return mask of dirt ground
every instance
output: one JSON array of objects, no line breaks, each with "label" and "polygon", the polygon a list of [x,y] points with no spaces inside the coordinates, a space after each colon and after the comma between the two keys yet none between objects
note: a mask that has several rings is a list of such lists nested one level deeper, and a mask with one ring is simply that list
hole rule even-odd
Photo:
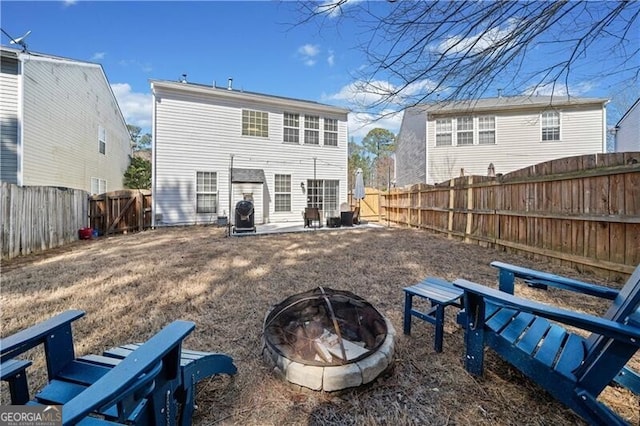
[{"label": "dirt ground", "polygon": [[[226,238],[224,229],[212,227],[187,227],[148,231],[141,233],[74,243],[62,248],[3,262],[0,292],[3,337],[72,307],[86,311],[87,315],[73,324],[77,354],[98,353],[115,345],[143,341],[175,318],[194,321],[197,327],[184,343],[188,349],[223,352],[232,356],[240,372],[234,378],[218,377],[199,382],[195,425],[445,425],[541,425],[582,424],[579,418],[488,350],[483,378],[474,378],[465,372],[463,332],[455,322],[455,311],[449,308],[442,354],[433,350],[433,326],[415,319],[411,336],[402,335],[403,288],[431,275],[448,279],[463,278],[496,287],[496,271],[488,265],[493,260],[519,264],[593,282],[603,282],[567,268],[453,240],[423,231],[395,228],[345,230]],[[286,297],[319,286],[348,290],[368,300],[390,320],[398,333],[394,366],[370,385],[336,393],[321,393],[298,388],[277,378],[261,357],[261,330],[266,311]],[[534,290],[519,284],[516,294],[596,314],[603,312],[605,305],[567,292]],[[601,398],[632,424],[640,424],[640,400],[619,388],[608,388]],[[46,381],[41,358],[29,370],[30,387],[37,389]],[[3,386],[3,403],[7,403],[7,389]],[[602,284],[618,287],[622,284],[610,282]]]}]

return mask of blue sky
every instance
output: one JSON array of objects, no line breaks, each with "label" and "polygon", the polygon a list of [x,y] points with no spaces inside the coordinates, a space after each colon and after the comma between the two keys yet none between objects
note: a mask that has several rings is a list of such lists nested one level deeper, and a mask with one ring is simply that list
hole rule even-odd
[{"label": "blue sky", "polygon": [[[145,1],[141,2],[113,1],[61,1],[29,2],[4,0],[0,4],[2,29],[16,38],[31,30],[26,42],[31,51],[100,63],[103,67],[127,121],[149,131],[151,115],[150,79],[178,80],[184,72],[189,82],[226,86],[228,77],[232,77],[234,88],[250,91],[316,101],[349,108],[355,75],[365,64],[365,57],[355,46],[364,37],[356,22],[346,20],[344,25],[325,27],[321,32],[315,24],[294,26],[302,19],[296,3],[271,1],[192,2]],[[397,133],[402,118],[399,114],[365,126],[367,114],[350,114],[350,134],[358,142],[372,127],[383,127]],[[617,88],[603,81],[577,80],[572,84],[580,96],[612,98]],[[378,2],[373,7],[389,7],[386,2]],[[2,45],[8,45],[8,38],[2,34]]]}]

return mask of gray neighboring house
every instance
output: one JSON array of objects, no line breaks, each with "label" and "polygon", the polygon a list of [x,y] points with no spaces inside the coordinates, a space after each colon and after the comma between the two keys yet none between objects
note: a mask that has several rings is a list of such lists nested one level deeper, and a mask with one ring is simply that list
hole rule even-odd
[{"label": "gray neighboring house", "polygon": [[460,176],[463,169],[465,175],[487,175],[491,163],[496,173],[504,174],[535,164],[563,157],[606,152],[606,98],[577,98],[538,96],[517,96],[481,99],[474,101],[444,102],[420,105],[406,109],[397,139],[395,185],[402,186],[420,183],[434,184]]},{"label": "gray neighboring house", "polygon": [[629,109],[618,122],[615,127],[615,152],[631,152],[640,151],[640,97]]},{"label": "gray neighboring house", "polygon": [[25,52],[1,46],[0,97],[1,148],[0,157],[1,181],[24,186],[54,186],[80,189],[93,193],[100,193],[123,188],[123,175],[129,165],[131,152],[131,139],[123,116],[101,65],[97,64],[32,52]]}]

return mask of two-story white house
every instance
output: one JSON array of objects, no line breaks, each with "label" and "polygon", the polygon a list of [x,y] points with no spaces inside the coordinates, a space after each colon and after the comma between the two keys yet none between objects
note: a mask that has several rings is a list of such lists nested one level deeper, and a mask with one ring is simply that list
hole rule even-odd
[{"label": "two-story white house", "polygon": [[326,218],[339,212],[339,205],[347,200],[347,110],[314,102],[236,90],[230,84],[225,88],[190,83],[153,80],[151,84],[153,99],[153,120],[152,181],[154,226],[213,223],[221,216],[227,216],[233,224],[235,207],[239,201],[248,200],[254,204],[254,223],[301,222],[305,207],[319,207]]},{"label": "two-story white house", "polygon": [[419,183],[433,184],[462,175],[487,175],[491,164],[496,174],[504,174],[535,164],[563,157],[606,152],[606,109],[607,99],[536,96],[517,96],[481,99],[474,101],[446,102],[420,105],[406,109],[397,139],[396,156],[396,185],[401,186]]},{"label": "two-story white house", "polygon": [[1,180],[18,185],[41,186],[55,186],[86,190],[91,193],[100,193],[123,188],[123,176],[130,162],[131,138],[122,114],[102,67],[98,64],[7,48],[3,46],[0,51],[0,131],[1,145],[0,160]]},{"label": "two-story white house", "polygon": [[619,120],[615,127],[615,151],[619,152],[640,151],[640,97]]}]

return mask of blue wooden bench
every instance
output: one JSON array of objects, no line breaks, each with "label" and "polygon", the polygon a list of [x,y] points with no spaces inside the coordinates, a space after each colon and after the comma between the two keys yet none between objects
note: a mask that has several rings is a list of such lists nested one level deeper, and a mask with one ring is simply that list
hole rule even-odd
[{"label": "blue wooden bench", "polygon": [[[482,375],[485,345],[492,348],[505,360],[513,365],[557,399],[565,404],[591,424],[611,425],[626,424],[620,416],[597,399],[604,388],[614,381],[626,387],[636,394],[640,394],[640,376],[625,365],[640,347],[640,264],[636,269],[624,287],[619,291],[501,263],[495,262],[491,265],[499,268],[502,291],[461,279],[454,281],[454,285],[464,291],[466,370],[475,375]],[[539,285],[552,285],[560,288],[612,300],[609,310],[601,317],[579,313],[520,298],[513,295],[514,286],[511,274]],[[571,326],[590,333],[588,337],[568,331],[564,326]]]},{"label": "blue wooden bench", "polygon": [[[182,351],[182,342],[195,327],[194,323],[183,321],[174,321],[147,341],[132,348],[128,353],[117,358],[88,355],[76,358],[74,353],[71,323],[85,314],[81,311],[67,311],[0,341],[1,380],[8,381],[12,404],[30,404],[63,405],[63,424],[136,424],[141,425],[174,424],[188,425],[192,422],[194,383],[211,372],[233,374],[237,370],[227,355],[200,353],[196,360],[192,351]],[[40,345],[44,347],[49,382],[30,401],[26,375],[30,362],[16,358],[25,352]]]},{"label": "blue wooden bench", "polygon": [[[450,305],[462,308],[461,300],[463,291],[453,286],[452,283],[442,279],[433,277],[427,277],[426,279],[412,286],[406,287],[403,289],[405,296],[404,309],[403,330],[405,335],[410,335],[411,331],[411,320],[413,316],[435,325],[435,329],[434,348],[436,352],[442,352],[444,330],[445,308]],[[428,300],[430,304],[430,308],[424,312],[413,308],[413,297],[416,296]]]}]

